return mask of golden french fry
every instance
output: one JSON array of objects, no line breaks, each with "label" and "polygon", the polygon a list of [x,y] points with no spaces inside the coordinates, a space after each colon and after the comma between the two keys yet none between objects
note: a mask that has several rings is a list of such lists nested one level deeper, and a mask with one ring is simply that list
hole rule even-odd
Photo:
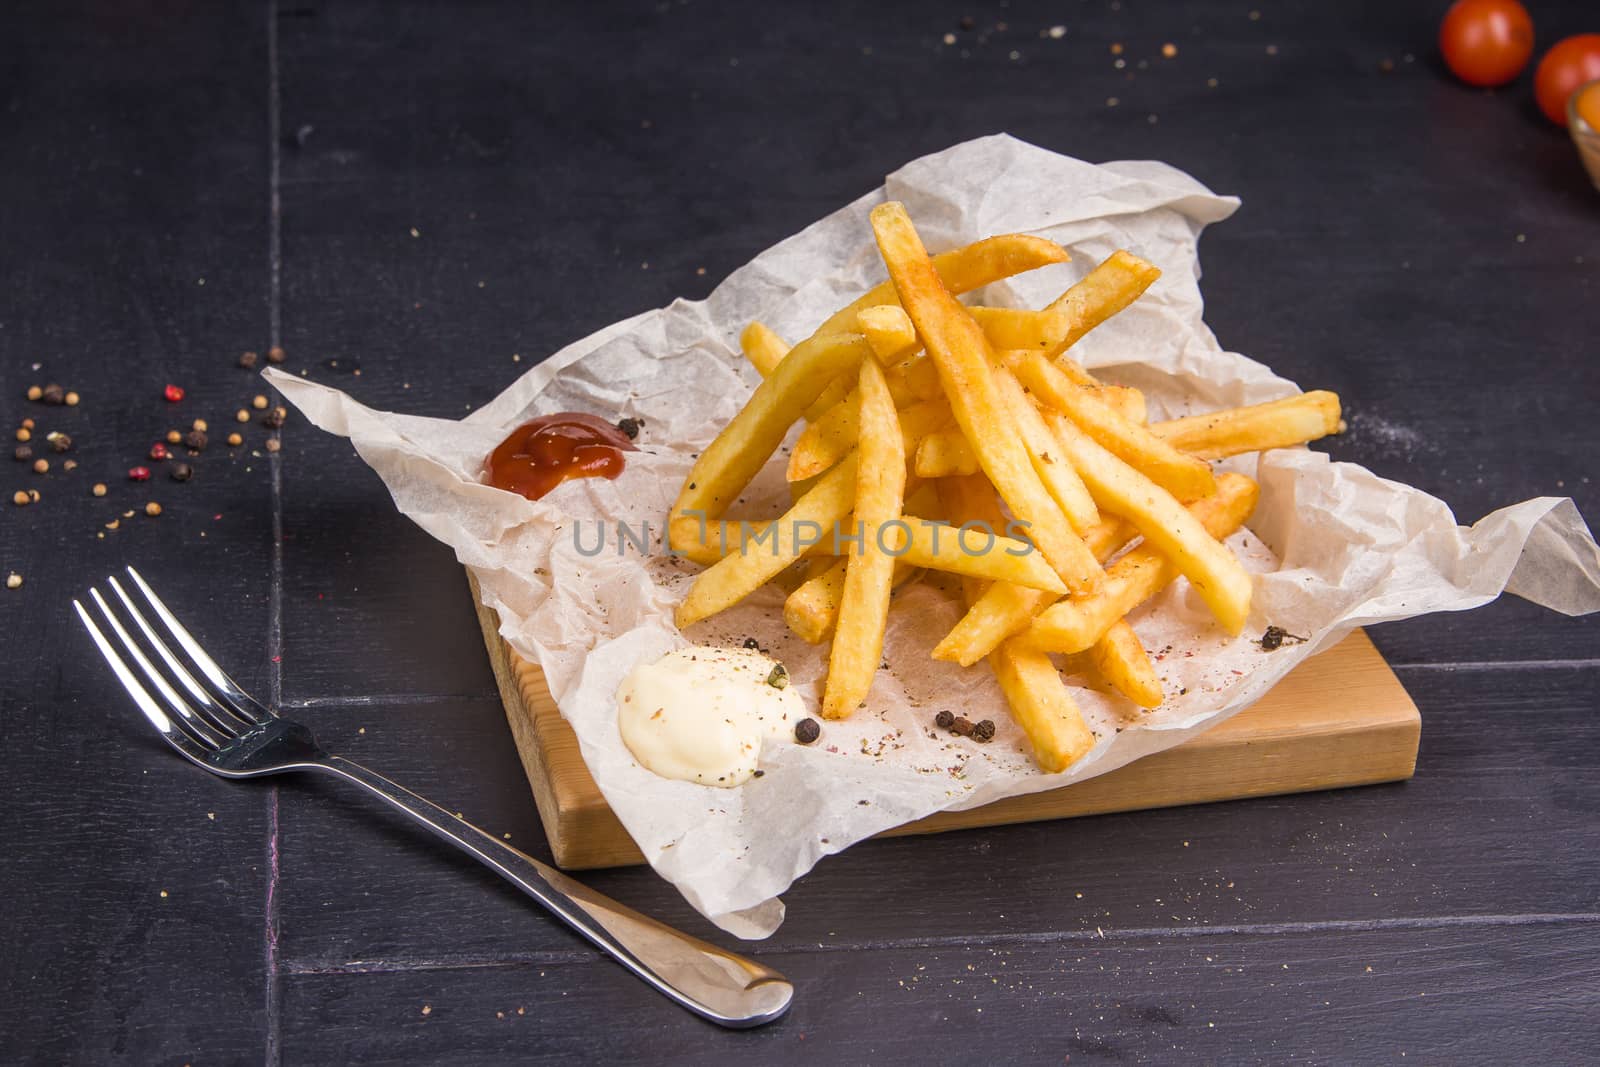
[{"label": "golden french fry", "polygon": [[[1059,599],[1049,594],[1004,583],[992,584],[933,650],[933,658],[969,666],[990,653],[1006,639],[1028,629],[1037,614]],[[1104,562],[1139,534],[1138,529],[1126,521],[1109,515],[1084,535],[1085,542],[1099,561]],[[1204,518],[1216,505],[1214,497],[1189,505],[1189,511],[1202,521],[1209,533],[1215,528]],[[1225,488],[1230,495],[1244,491],[1237,474],[1224,474],[1219,479],[1219,496]]]},{"label": "golden french fry", "polygon": [[[1041,612],[1022,636],[1030,646],[1044,650],[1067,653],[1088,649],[1117,622],[1176,578],[1184,564],[1191,566],[1194,555],[1186,529],[1181,546],[1162,542],[1141,525],[1146,540],[1107,567],[1104,587],[1096,594],[1057,603]],[[1236,593],[1224,607],[1230,612],[1228,618],[1219,617],[1230,633],[1238,634],[1247,613],[1250,588],[1248,576],[1220,542],[1241,526],[1252,511],[1260,491],[1255,482],[1244,476],[1230,473],[1220,476],[1218,493],[1192,504],[1184,514],[1186,527],[1194,527],[1205,541],[1223,554],[1243,581],[1242,604]],[[1197,584],[1196,589],[1205,598],[1206,589]]]},{"label": "golden french fry", "polygon": [[1091,663],[1104,680],[1134,703],[1145,708],[1156,708],[1163,701],[1163,691],[1153,664],[1131,626],[1124,620],[1118,620],[1089,650],[1088,656]]},{"label": "golden french fry", "polygon": [[1028,542],[1004,535],[1005,526],[959,526],[907,516],[900,526],[879,531],[870,526],[866,528],[866,537],[879,538],[890,547],[891,554],[913,566],[991,581],[1001,581],[1062,595],[1067,591],[1058,576]]},{"label": "golden french fry", "polygon": [[[848,557],[821,711],[826,719],[846,718],[864,701],[880,662],[889,605],[895,559],[878,544],[878,537],[866,536]],[[881,367],[874,359],[862,362],[859,374],[859,438],[854,517],[857,527],[871,531],[900,518],[906,479],[906,460],[899,419]]]},{"label": "golden french fry", "polygon": [[[844,585],[846,562],[844,558],[820,557],[811,563],[823,567],[818,573],[811,575],[785,599],[784,620],[792,632],[811,644],[820,644],[832,635],[836,622]],[[895,564],[891,585],[897,588],[920,573],[919,569],[899,559]]]},{"label": "golden french fry", "polygon": [[[856,446],[859,398],[855,392],[823,418],[802,432],[791,455],[786,474],[789,481],[796,482],[815,476],[833,465]],[[953,418],[949,405],[941,398],[926,401],[914,402],[899,413],[904,445],[908,453],[914,453],[925,436],[948,425]]]},{"label": "golden french fry", "polygon": [[968,445],[964,434],[956,427],[949,427],[924,436],[915,453],[915,470],[918,477],[929,478],[971,475],[979,470],[977,458]]},{"label": "golden french fry", "polygon": [[1032,310],[975,306],[969,306],[968,311],[982,329],[992,347],[1003,350],[1008,349],[1051,350],[1073,325],[1070,315],[1063,309]]},{"label": "golden french fry", "polygon": [[[1096,395],[1103,404],[1115,411],[1128,421],[1138,425],[1144,425],[1147,421],[1146,401],[1143,393],[1136,388],[1106,384],[1096,390]],[[1061,362],[1057,360],[1056,367],[1061,368]]]},{"label": "golden french fry", "polygon": [[1000,366],[995,373],[995,382],[1008,408],[1016,431],[1023,440],[1036,473],[1076,532],[1081,533],[1099,522],[1099,514],[1093,499],[1076,471],[1064,460],[1053,433],[1010,370]]},{"label": "golden french fry", "polygon": [[[698,512],[708,518],[720,517],[776,450],[788,429],[825,392],[836,388],[835,379],[848,375],[830,406],[848,393],[856,364],[871,351],[864,337],[847,333],[861,308],[899,302],[894,284],[885,281],[830,317],[815,334],[789,351],[746,405],[699,457],[672,508],[668,538],[676,548],[680,536],[692,537]],[[1066,251],[1052,241],[1021,234],[991,237],[934,257],[933,268],[950,292],[964,293],[1009,276],[1070,259]]]},{"label": "golden french fry", "polygon": [[979,463],[1018,519],[1028,524],[1029,536],[1071,590],[1090,590],[1098,584],[1101,570],[1036,474],[1022,442],[1008,432],[1007,410],[992,377],[993,356],[980,328],[941,283],[903,206],[891,201],[872,209],[871,220],[877,241],[895,287],[928,352],[938,365],[955,418],[977,453]]},{"label": "golden french fry", "polygon": [[1151,425],[1150,431],[1174,447],[1203,459],[1215,459],[1247,452],[1290,447],[1340,432],[1341,404],[1336,393],[1318,390],[1270,402],[1176,419]]},{"label": "golden french fry", "polygon": [[[1048,655],[1012,641],[1005,642],[989,656],[989,663],[1013,716],[1029,739],[1040,767],[1051,774],[1062,771],[1091,749],[1096,741]],[[992,523],[1002,520],[992,487],[983,476],[944,479],[938,484],[949,516]],[[969,581],[964,584],[969,606],[977,599],[978,583]]]},{"label": "golden french fry", "polygon": [[[752,541],[729,553],[697,575],[684,601],[676,609],[675,618],[680,630],[732,606],[800,558],[852,510],[856,490],[857,456],[853,453],[827,473],[779,519],[762,528],[762,543]],[[683,544],[703,544],[698,522],[690,518]]]},{"label": "golden french fry", "polygon": [[1049,306],[1048,310],[1063,314],[1068,324],[1058,339],[1044,354],[1053,358],[1069,348],[1095,327],[1127,307],[1160,277],[1160,270],[1153,265],[1126,251],[1120,250],[1110,256]]},{"label": "golden french fry", "polygon": [[884,304],[863,308],[857,314],[857,329],[866,336],[880,362],[887,367],[899,362],[917,349],[918,341],[913,324],[899,304]]},{"label": "golden french fry", "polygon": [[741,334],[740,341],[742,351],[748,360],[763,378],[769,377],[778,364],[791,348],[782,338],[760,321],[752,321]]},{"label": "golden french fry", "polygon": [[924,354],[919,354],[888,370],[887,375],[891,390],[902,407],[915,400],[943,398],[943,388],[939,378],[936,364]]},{"label": "golden french fry", "polygon": [[1142,426],[1127,420],[1098,400],[1091,391],[1070,381],[1063,373],[1041,354],[1033,354],[1018,361],[1016,371],[1019,378],[1040,402],[1066,415],[1095,441],[1156,484],[1183,500],[1198,499],[1215,491],[1215,480],[1206,462],[1181,452]]}]

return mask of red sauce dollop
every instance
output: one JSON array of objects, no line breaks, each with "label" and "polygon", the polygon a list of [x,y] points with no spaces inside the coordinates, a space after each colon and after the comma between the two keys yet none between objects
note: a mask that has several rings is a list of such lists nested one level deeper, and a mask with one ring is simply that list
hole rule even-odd
[{"label": "red sauce dollop", "polygon": [[488,484],[537,501],[566,479],[589,477],[617,478],[625,467],[624,451],[637,451],[628,437],[618,428],[590,413],[565,412],[538,417],[516,429],[491,453],[485,466]]}]

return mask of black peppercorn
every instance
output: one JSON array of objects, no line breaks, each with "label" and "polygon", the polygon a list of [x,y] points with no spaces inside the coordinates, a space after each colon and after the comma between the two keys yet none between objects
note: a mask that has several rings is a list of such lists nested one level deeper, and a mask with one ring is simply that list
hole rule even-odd
[{"label": "black peppercorn", "polygon": [[191,452],[199,452],[204,450],[208,443],[208,436],[203,431],[193,430],[183,437],[184,443]]},{"label": "black peppercorn", "polygon": [[287,416],[287,412],[286,408],[279,406],[272,409],[262,420],[263,424],[269,428],[274,429],[281,428],[285,423]]},{"label": "black peppercorn", "polygon": [[54,432],[46,436],[47,440],[54,452],[63,453],[71,449],[73,443],[71,438],[66,433]]},{"label": "black peppercorn", "polygon": [[808,745],[816,741],[820,735],[820,726],[815,719],[808,717],[797,722],[794,729],[795,738],[799,743]]},{"label": "black peppercorn", "polygon": [[16,461],[23,462],[32,460],[33,454],[32,448],[27,444],[16,446],[14,453],[14,458]]},{"label": "black peppercorn", "polygon": [[170,469],[170,476],[174,481],[181,482],[186,482],[193,476],[193,468],[187,464],[181,463],[177,463]]},{"label": "black peppercorn", "polygon": [[255,368],[259,358],[257,353],[253,351],[246,351],[239,356],[238,363],[239,367],[249,370]]},{"label": "black peppercorn", "polygon": [[935,717],[935,725],[941,729],[948,730],[952,728],[954,721],[954,714],[948,710],[941,710]]},{"label": "black peppercorn", "polygon": [[973,726],[971,737],[980,742],[986,742],[992,739],[995,733],[995,725],[992,720],[985,719]]},{"label": "black peppercorn", "polygon": [[973,729],[973,724],[965,716],[959,716],[954,718],[951,728],[956,734],[963,736],[971,736]]},{"label": "black peppercorn", "polygon": [[51,383],[44,387],[42,394],[42,399],[44,403],[52,405],[63,405],[65,401],[65,390],[59,384]]},{"label": "black peppercorn", "polygon": [[743,648],[747,650],[759,650],[760,647],[758,641],[752,637],[746,637],[743,642]]},{"label": "black peppercorn", "polygon": [[636,439],[644,423],[643,418],[625,417],[617,421],[617,428],[631,440]]}]

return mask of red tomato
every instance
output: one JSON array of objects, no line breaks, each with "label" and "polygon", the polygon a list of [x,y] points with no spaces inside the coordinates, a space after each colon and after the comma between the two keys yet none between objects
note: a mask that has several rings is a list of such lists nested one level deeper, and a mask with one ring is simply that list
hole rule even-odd
[{"label": "red tomato", "polygon": [[1534,82],[1536,97],[1540,108],[1550,120],[1564,127],[1568,125],[1566,107],[1571,94],[1583,83],[1600,78],[1600,33],[1574,35],[1559,42],[1548,51],[1537,68]]},{"label": "red tomato", "polygon": [[1527,11],[1518,0],[1456,0],[1441,23],[1439,43],[1446,63],[1456,76],[1471,85],[1486,87],[1503,85],[1515,79],[1528,63],[1534,48],[1533,23]]}]

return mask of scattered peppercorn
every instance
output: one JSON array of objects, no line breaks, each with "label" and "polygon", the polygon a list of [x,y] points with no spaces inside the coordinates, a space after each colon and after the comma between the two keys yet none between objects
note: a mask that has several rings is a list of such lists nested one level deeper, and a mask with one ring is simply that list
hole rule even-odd
[{"label": "scattered peppercorn", "polygon": [[235,416],[236,422],[245,423],[251,419],[248,411],[244,409],[241,409],[237,411]]},{"label": "scattered peppercorn", "polygon": [[170,472],[170,476],[174,481],[181,482],[187,482],[193,475],[193,469],[190,465],[183,463],[177,463],[172,468]]},{"label": "scattered peppercorn", "polygon": [[39,401],[42,396],[42,388],[36,384],[27,388],[26,396],[29,401]]},{"label": "scattered peppercorn", "polygon": [[281,441],[277,438],[269,438],[264,445],[269,453],[275,453],[281,450]]},{"label": "scattered peppercorn", "polygon": [[35,428],[35,421],[31,418],[26,418],[22,420],[21,426],[31,431]]},{"label": "scattered peppercorn", "polygon": [[993,738],[996,730],[994,722],[985,718],[973,726],[971,737],[980,742],[987,742]]},{"label": "scattered peppercorn", "polygon": [[162,508],[160,504],[154,501],[146,503],[144,510],[146,515],[153,517],[159,516],[162,512]]},{"label": "scattered peppercorn", "polygon": [[967,16],[962,16],[959,21],[959,27],[964,31],[970,31],[975,28],[975,21],[973,17],[969,15]]},{"label": "scattered peppercorn", "polygon": [[62,405],[65,401],[65,392],[59,384],[52,383],[45,386],[42,393],[42,399],[44,403],[52,405]]},{"label": "scattered peppercorn", "polygon": [[1176,45],[1170,42],[1162,45],[1161,50],[1161,54],[1166,58],[1174,58],[1177,54],[1178,50]]},{"label": "scattered peppercorn", "polygon": [[242,444],[242,436],[236,432],[234,433],[230,433],[227,438],[227,444],[231,447],[237,447]]},{"label": "scattered peppercorn", "polygon": [[774,665],[766,680],[766,684],[774,688],[781,689],[787,688],[789,681],[788,671],[784,665],[780,663]]},{"label": "scattered peppercorn", "polygon": [[23,442],[30,441],[32,436],[30,429],[24,426],[19,428],[16,432],[16,440]]},{"label": "scattered peppercorn", "polygon": [[269,363],[276,364],[282,364],[286,357],[284,349],[280,346],[272,346],[267,352],[266,356]]},{"label": "scattered peppercorn", "polygon": [[14,459],[19,462],[30,461],[33,457],[33,452],[30,446],[26,445],[18,445],[14,451]]},{"label": "scattered peppercorn", "polygon": [[14,493],[12,499],[15,506],[25,506],[30,503],[30,497],[28,493],[20,490]]},{"label": "scattered peppercorn", "polygon": [[13,590],[21,587],[23,583],[23,577],[19,574],[13,572],[8,574],[6,581],[6,588]]},{"label": "scattered peppercorn", "polygon": [[644,423],[644,419],[633,417],[625,417],[618,420],[616,424],[619,430],[631,440],[636,439]]},{"label": "scattered peppercorn", "polygon": [[763,777],[766,771],[759,769],[757,769],[752,772],[752,777],[757,778]]},{"label": "scattered peppercorn", "polygon": [[795,738],[799,743],[808,745],[816,741],[820,735],[820,726],[815,719],[808,717],[796,723],[794,730]]},{"label": "scattered peppercorn", "polygon": [[1304,642],[1306,638],[1294,635],[1275,625],[1271,625],[1265,631],[1257,643],[1265,651],[1275,651],[1287,641],[1298,643]]},{"label": "scattered peppercorn", "polygon": [[127,473],[129,480],[139,482],[147,481],[150,476],[150,472],[148,468],[143,466],[136,466],[129,469]]},{"label": "scattered peppercorn", "polygon": [[197,453],[202,451],[208,446],[208,437],[206,433],[200,430],[194,430],[185,436],[184,443],[191,453]]},{"label": "scattered peppercorn", "polygon": [[951,728],[953,732],[961,736],[971,736],[973,729],[973,724],[965,716],[956,716],[953,721]]},{"label": "scattered peppercorn", "polygon": [[238,362],[238,366],[247,370],[255,368],[259,358],[257,353],[253,351],[246,351],[240,355]]},{"label": "scattered peppercorn", "polygon": [[78,466],[77,461],[69,458],[63,462],[63,469],[66,471],[70,471],[75,470]]},{"label": "scattered peppercorn", "polygon": [[80,401],[80,397],[78,393],[74,391],[69,391],[65,394],[64,401],[67,406],[77,406]]},{"label": "scattered peppercorn", "polygon": [[185,395],[185,390],[179,386],[169,383],[164,387],[163,394],[166,401],[170,403],[177,403],[183,400]]},{"label": "scattered peppercorn", "polygon": [[73,444],[72,439],[67,434],[57,431],[53,431],[48,434],[46,439],[54,452],[63,453],[70,450]]},{"label": "scattered peppercorn", "polygon": [[174,445],[181,443],[182,439],[182,434],[175,429],[168,431],[165,437],[166,443]]},{"label": "scattered peppercorn", "polygon": [[166,444],[161,442],[157,442],[151,445],[149,452],[149,458],[153,461],[163,461],[169,458],[170,454]]},{"label": "scattered peppercorn", "polygon": [[95,483],[92,489],[92,494],[96,497],[104,497],[107,492],[107,486],[103,483]]},{"label": "scattered peppercorn", "polygon": [[749,650],[760,650],[759,642],[754,637],[746,637],[743,642],[743,648]]},{"label": "scattered peppercorn", "polygon": [[197,419],[192,421],[191,430],[203,433],[208,431],[209,427],[205,419]]},{"label": "scattered peppercorn", "polygon": [[37,489],[30,489],[26,491],[30,502],[37,503],[41,499],[41,495]]},{"label": "scattered peppercorn", "polygon": [[49,469],[49,461],[43,458],[38,458],[33,464],[32,468],[35,473],[42,474],[47,473]]},{"label": "scattered peppercorn", "polygon": [[953,713],[948,710],[942,710],[935,715],[935,725],[940,729],[948,730],[952,727],[954,720]]},{"label": "scattered peppercorn", "polygon": [[283,426],[287,417],[287,412],[286,408],[279,406],[272,409],[262,420],[264,425],[272,429],[277,429]]},{"label": "scattered peppercorn", "polygon": [[263,410],[267,408],[269,402],[266,396],[258,394],[252,398],[251,404],[257,410]]}]

